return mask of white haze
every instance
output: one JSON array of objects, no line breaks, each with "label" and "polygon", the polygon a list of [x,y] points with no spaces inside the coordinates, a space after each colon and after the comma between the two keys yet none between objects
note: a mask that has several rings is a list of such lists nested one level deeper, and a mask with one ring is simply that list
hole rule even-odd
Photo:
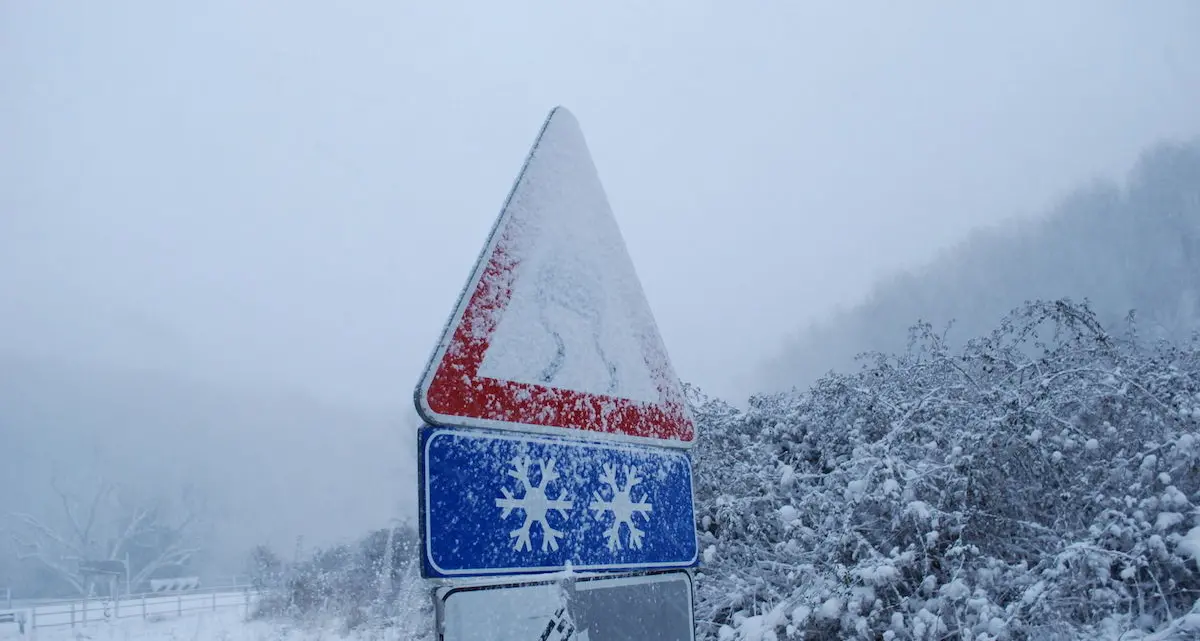
[{"label": "white haze", "polygon": [[[1200,133],[1200,6],[1191,1],[813,4],[684,2],[577,5],[519,2],[491,3],[145,2],[61,4],[12,1],[0,4],[0,341],[9,378],[45,381],[39,392],[51,399],[68,387],[129,399],[109,421],[68,421],[52,439],[42,427],[57,420],[45,407],[3,419],[0,436],[33,452],[21,469],[32,497],[50,458],[81,467],[103,467],[90,450],[60,447],[76,423],[120,442],[141,483],[153,484],[152,462],[195,472],[224,503],[243,505],[230,549],[261,539],[344,537],[414,511],[411,390],[533,136],[549,107],[562,103],[578,115],[678,372],[684,379],[736,400],[751,391],[750,373],[798,329],[860,299],[877,279],[927,260],[981,226],[1032,214],[1094,175],[1120,176],[1148,143]],[[204,403],[219,407],[203,420],[227,427],[198,438],[191,416]],[[254,452],[251,474],[222,474],[236,452]],[[196,445],[177,449],[138,435],[154,429]],[[330,479],[331,498],[311,499],[318,479]],[[55,372],[27,377],[32,366]]]}]

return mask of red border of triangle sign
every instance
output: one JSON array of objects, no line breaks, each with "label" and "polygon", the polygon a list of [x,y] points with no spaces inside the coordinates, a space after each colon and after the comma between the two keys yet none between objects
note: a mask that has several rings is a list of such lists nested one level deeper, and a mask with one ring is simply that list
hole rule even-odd
[{"label": "red border of triangle sign", "polygon": [[[415,393],[417,412],[430,425],[500,429],[688,448],[694,444],[695,428],[679,381],[674,372],[604,193],[577,121],[567,109],[558,106],[549,113],[434,350]],[[532,251],[564,256],[592,250],[588,247],[542,247],[537,245],[562,241],[564,237],[537,233],[548,226],[574,225],[571,209],[585,209],[589,222],[611,232],[606,255],[597,264],[620,267],[626,281],[604,291],[619,290],[634,321],[620,326],[627,344],[637,348],[620,351],[629,362],[618,365],[639,370],[657,394],[635,396],[576,384],[573,389],[529,376],[512,376],[513,380],[480,373],[516,291],[536,278],[521,269]],[[590,276],[592,283],[612,277],[607,267]],[[587,233],[565,236],[588,238]]]}]

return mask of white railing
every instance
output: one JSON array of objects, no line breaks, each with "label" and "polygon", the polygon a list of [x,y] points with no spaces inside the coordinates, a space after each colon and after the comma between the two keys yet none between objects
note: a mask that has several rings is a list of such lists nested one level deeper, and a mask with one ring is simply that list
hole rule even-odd
[{"label": "white railing", "polygon": [[74,627],[133,618],[153,620],[199,612],[242,608],[245,615],[249,614],[259,595],[251,586],[231,586],[222,588],[210,588],[169,594],[153,593],[123,595],[118,598],[96,597],[40,602],[23,606],[13,610],[0,610],[0,632],[4,627],[23,628],[26,632],[40,628],[67,626]]}]

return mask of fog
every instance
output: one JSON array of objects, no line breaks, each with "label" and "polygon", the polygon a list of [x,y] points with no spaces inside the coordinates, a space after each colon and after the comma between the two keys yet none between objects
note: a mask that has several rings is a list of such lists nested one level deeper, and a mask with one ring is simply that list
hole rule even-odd
[{"label": "fog", "polygon": [[[924,264],[979,228],[1033,215],[1095,176],[1123,176],[1148,144],[1200,134],[1200,7],[1193,2],[864,3],[857,5],[686,2],[597,4],[593,9],[544,3],[246,2],[172,3],[148,1],[62,4],[0,3],[0,353],[5,353],[0,434],[19,454],[5,481],[14,504],[42,505],[50,461],[77,469],[120,468],[133,484],[151,485],[164,468],[181,479],[198,479],[225,511],[227,559],[258,540],[336,539],[414,512],[411,390],[546,111],[562,103],[578,116],[679,376],[736,402],[757,389],[757,373],[797,331],[860,301],[881,278]],[[122,454],[119,460],[79,445],[98,434]]]},{"label": "fog", "polygon": [[910,346],[909,328],[920,321],[929,324],[951,349],[962,349],[969,340],[990,335],[1004,317],[1032,299],[1084,301],[1100,323],[1115,335],[1184,345],[1200,336],[1200,135],[1188,140],[1164,142],[1149,147],[1127,175],[1086,183],[1036,216],[982,229],[918,269],[906,270],[876,284],[861,302],[807,327],[783,343],[775,357],[760,373],[759,393],[808,388],[829,371],[850,372],[875,361],[864,352],[904,353]]}]

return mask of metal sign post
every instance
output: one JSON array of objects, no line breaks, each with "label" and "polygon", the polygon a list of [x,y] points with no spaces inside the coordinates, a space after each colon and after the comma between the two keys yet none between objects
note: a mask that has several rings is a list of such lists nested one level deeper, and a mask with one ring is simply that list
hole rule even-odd
[{"label": "metal sign post", "polygon": [[[690,568],[698,561],[690,450],[695,441],[695,424],[576,119],[562,107],[550,111],[434,350],[414,394],[416,409],[427,425],[420,427],[418,465],[423,577],[440,579],[436,600],[440,636],[446,641],[611,641],[633,639],[694,640]],[[565,570],[605,572],[610,574],[555,582],[544,575]],[[671,568],[667,573],[613,574]]]}]

